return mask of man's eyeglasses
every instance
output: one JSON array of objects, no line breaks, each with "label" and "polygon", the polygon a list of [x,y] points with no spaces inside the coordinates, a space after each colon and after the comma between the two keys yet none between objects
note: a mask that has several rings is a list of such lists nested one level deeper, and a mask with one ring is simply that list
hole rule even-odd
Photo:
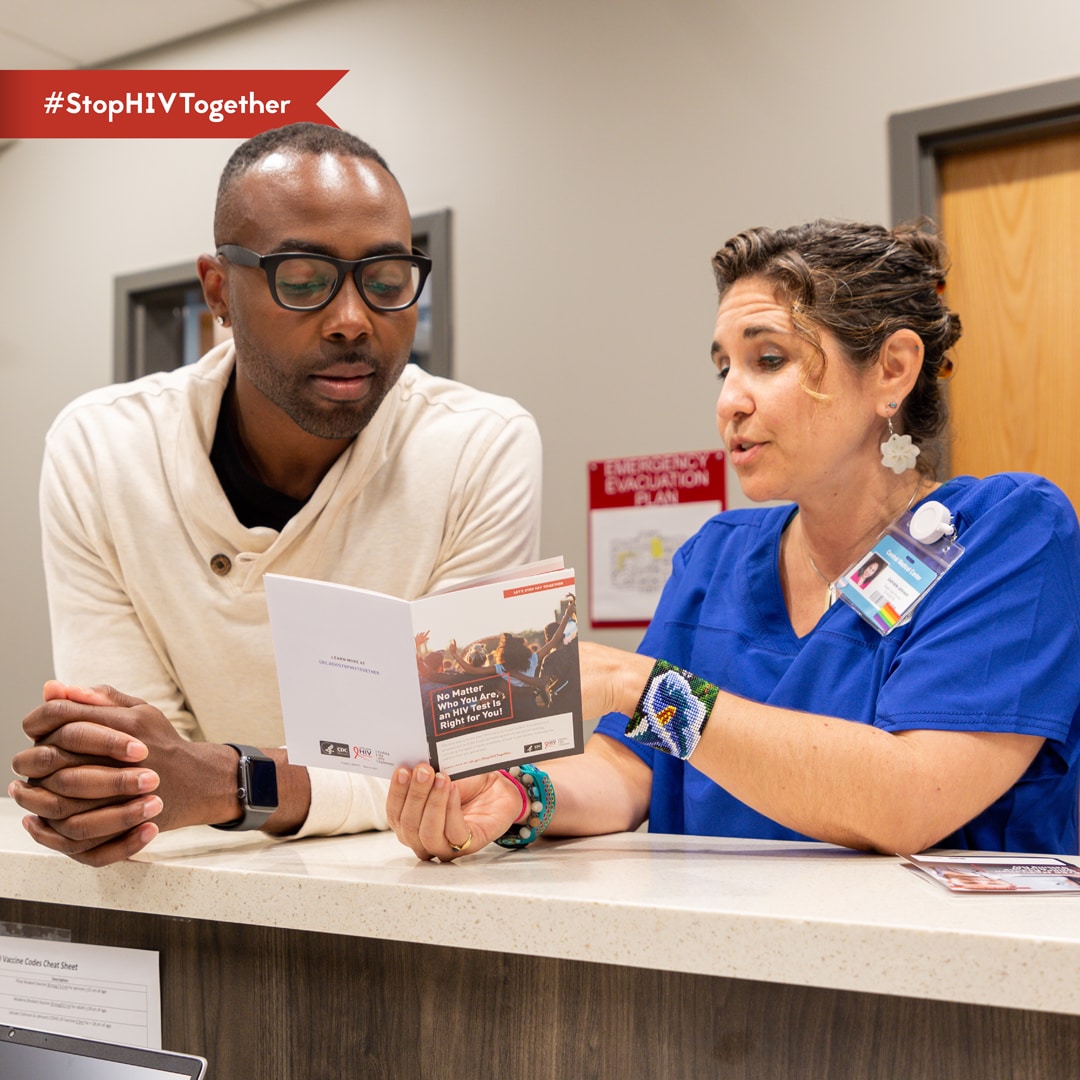
[{"label": "man's eyeglasses", "polygon": [[263,269],[272,297],[279,306],[292,311],[316,311],[329,305],[340,290],[347,274],[351,273],[360,295],[371,309],[382,312],[403,311],[417,302],[432,266],[432,260],[415,249],[411,255],[377,255],[355,260],[342,260],[327,255],[290,252],[261,255],[244,247],[228,244],[218,248],[218,254],[238,265]]}]

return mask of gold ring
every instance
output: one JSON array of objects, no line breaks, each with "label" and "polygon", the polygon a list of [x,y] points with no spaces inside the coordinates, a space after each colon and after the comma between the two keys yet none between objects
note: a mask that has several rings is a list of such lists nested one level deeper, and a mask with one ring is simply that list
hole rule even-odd
[{"label": "gold ring", "polygon": [[452,851],[458,854],[467,851],[471,844],[473,837],[471,829],[469,829],[468,835],[464,842],[460,845],[456,845],[448,841],[450,847]]}]

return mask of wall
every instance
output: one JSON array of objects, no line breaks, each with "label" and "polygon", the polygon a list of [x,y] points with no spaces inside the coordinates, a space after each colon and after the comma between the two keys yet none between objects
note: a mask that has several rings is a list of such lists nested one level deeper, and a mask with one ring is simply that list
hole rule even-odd
[{"label": "wall", "polygon": [[[541,5],[502,0],[325,0],[126,61],[123,66],[161,68],[321,67],[351,69],[324,105],[337,122],[368,139],[386,155],[418,212],[453,207],[456,370],[462,380],[518,398],[534,412],[546,436],[544,551],[586,567],[585,462],[594,457],[714,446],[714,380],[708,357],[714,302],[708,257],[727,236],[748,224],[784,224],[820,215],[885,220],[888,212],[887,114],[1079,74],[1080,8],[1068,0],[1041,0],[1020,20],[1012,0],[912,0],[901,7],[839,0],[800,5],[788,0],[549,0]],[[36,521],[37,470],[43,433],[56,411],[76,393],[111,380],[113,276],[182,261],[208,248],[215,179],[233,143],[205,142],[20,142],[0,152],[0,305],[0,368],[6,389],[0,445],[5,524],[0,672],[10,714],[0,733],[0,759],[22,746],[17,722],[36,700],[50,666]],[[632,645],[637,635],[621,631],[604,640]]]}]

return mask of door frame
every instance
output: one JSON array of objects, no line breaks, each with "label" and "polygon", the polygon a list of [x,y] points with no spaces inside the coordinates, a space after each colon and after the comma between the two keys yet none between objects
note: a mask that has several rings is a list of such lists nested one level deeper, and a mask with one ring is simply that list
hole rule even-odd
[{"label": "door frame", "polygon": [[1080,77],[890,115],[888,121],[891,209],[893,224],[924,217],[937,221],[939,216],[938,158],[948,152],[985,148],[1042,136],[1080,130]]}]

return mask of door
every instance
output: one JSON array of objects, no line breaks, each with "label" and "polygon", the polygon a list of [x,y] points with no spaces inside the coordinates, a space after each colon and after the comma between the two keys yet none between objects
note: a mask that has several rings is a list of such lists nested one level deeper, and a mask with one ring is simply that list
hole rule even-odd
[{"label": "door", "polygon": [[1080,508],[1080,449],[1077,445],[1080,404],[1080,181],[1080,133],[1070,132],[987,148],[945,153],[938,157],[939,223],[954,262],[945,297],[961,318],[964,334],[953,353],[958,366],[949,387],[952,418],[950,473],[983,476],[997,471],[1020,470],[1043,474],[1063,488],[1075,507]]}]

